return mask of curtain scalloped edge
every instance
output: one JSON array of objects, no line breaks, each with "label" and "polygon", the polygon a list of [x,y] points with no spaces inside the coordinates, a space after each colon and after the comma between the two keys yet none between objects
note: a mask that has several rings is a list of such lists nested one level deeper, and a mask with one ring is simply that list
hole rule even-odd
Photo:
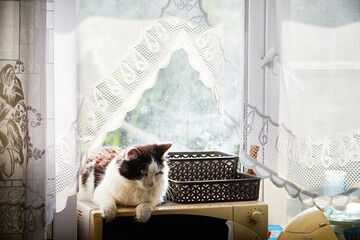
[{"label": "curtain scalloped edge", "polygon": [[[214,84],[215,81],[211,75],[204,66],[202,61],[196,50],[193,49],[193,45],[188,37],[181,32],[179,37],[168,51],[167,51],[162,59],[158,61],[153,70],[149,75],[150,76],[147,81],[142,83],[134,93],[135,96],[130,104],[128,103],[112,114],[112,115],[93,138],[93,139],[81,153],[87,153],[91,150],[99,146],[100,145],[93,143],[102,141],[105,139],[106,135],[99,137],[99,134],[113,130],[121,126],[124,120],[125,114],[135,108],[140,100],[145,90],[152,88],[156,84],[156,80],[159,70],[167,66],[169,63],[174,52],[180,49],[184,49],[188,56],[190,65],[197,71],[200,73],[200,78],[205,86],[210,88],[214,95],[219,95]],[[130,46],[129,45],[128,51],[114,66],[113,70],[109,72],[106,76],[110,75],[121,62],[123,58],[124,60],[128,55],[132,54],[130,50],[135,48],[142,40],[145,32],[154,25],[158,24],[158,19],[152,24],[150,24],[140,30],[139,38],[137,42]],[[217,101],[217,106],[220,114],[224,120],[225,109],[222,105],[221,100]],[[107,77],[104,77],[96,83],[91,86],[95,88],[97,84]],[[115,118],[119,119],[117,123],[113,124]],[[227,126],[231,124],[226,123]],[[111,128],[108,128],[110,124]],[[209,79],[208,81],[204,79]]]},{"label": "curtain scalloped edge", "polygon": [[[299,146],[303,145],[310,149],[319,145],[321,145],[321,162],[325,168],[335,164],[342,166],[346,165],[349,162],[359,162],[360,160],[359,147],[357,141],[357,136],[360,136],[360,129],[356,129],[343,134],[337,138],[333,138],[326,136],[319,140],[315,140],[313,137],[309,136],[307,137],[299,135],[294,134],[291,130],[287,128],[285,123],[278,123],[273,120],[269,115],[265,115],[260,112],[257,107],[250,104],[246,101],[246,107],[250,109],[249,113],[246,114],[244,122],[245,126],[252,126],[248,122],[248,118],[250,117],[254,118],[254,115],[263,119],[264,119],[264,123],[269,123],[274,127],[278,129],[278,133],[276,143],[278,151],[286,154],[289,150],[288,138],[293,138],[295,143],[291,145],[291,149],[290,150],[299,156],[300,154]],[[340,159],[334,159],[330,154],[330,146],[337,149],[340,154]],[[306,161],[303,157],[298,159],[299,162],[304,162],[308,168],[312,168],[314,164],[314,160]],[[285,147],[280,147],[278,146],[280,138],[286,140],[281,144]],[[349,141],[351,145],[349,149],[345,147],[345,141]],[[328,157],[326,161],[325,156]]]},{"label": "curtain scalloped edge", "polygon": [[[164,54],[162,58],[154,65],[152,70],[149,74],[147,80],[142,82],[133,93],[134,97],[111,115],[97,133],[93,136],[86,146],[81,152],[81,159],[91,151],[100,146],[106,136],[106,133],[119,127],[123,124],[126,113],[134,109],[140,100],[145,90],[152,88],[156,83],[158,73],[160,69],[166,67],[169,63],[174,52],[180,49],[184,49],[188,55],[190,66],[200,73],[200,78],[205,85],[211,89],[215,97],[220,95],[216,89],[215,79],[207,69],[203,61],[198,53],[194,48],[193,44],[189,38],[184,32],[180,32],[178,37]],[[95,88],[100,83],[115,70],[118,65],[122,63],[122,60],[133,54],[132,50],[139,44],[141,43],[146,32],[154,26],[158,26],[160,20],[159,19],[144,27],[141,28],[138,39],[134,44],[129,45],[127,53],[117,61],[112,70],[97,82],[91,85],[91,89]],[[57,138],[57,144],[60,144],[63,139],[77,131],[77,126],[81,109],[85,106],[85,99],[92,95],[90,94],[82,98],[81,103],[78,109],[78,114],[77,119],[73,122],[69,132]],[[225,121],[225,116],[222,116],[228,114],[222,105],[221,99],[217,103],[218,110],[226,125],[232,125]],[[61,198],[72,195],[68,189],[74,187],[74,182],[73,182],[61,192],[57,194],[57,197]],[[66,205],[67,200],[65,203],[58,204],[56,212],[60,212]],[[80,166],[80,172],[84,167]],[[85,164],[82,160],[81,165]],[[223,50],[221,55],[224,55]]]},{"label": "curtain scalloped edge", "polygon": [[283,188],[287,191],[288,195],[294,198],[298,197],[301,202],[305,205],[309,206],[314,205],[320,210],[324,212],[325,211],[332,207],[337,210],[341,211],[345,210],[348,204],[356,201],[360,201],[360,194],[357,193],[360,192],[360,188],[353,188],[339,195],[333,196],[332,197],[322,196],[303,190],[294,184],[283,179],[279,177],[277,173],[255,160],[245,152],[241,151],[241,157],[240,159],[244,166],[248,168],[252,168],[257,175],[262,178],[269,178],[276,187]]},{"label": "curtain scalloped edge", "polygon": [[265,115],[263,114],[259,111],[257,106],[246,102],[246,106],[252,110],[261,117],[266,120],[267,120],[274,126],[282,129],[292,136],[301,139],[307,139],[311,140],[311,144],[318,145],[322,144],[330,142],[328,141],[334,142],[338,142],[343,139],[348,139],[353,138],[354,135],[356,135],[360,134],[360,128],[356,128],[352,130],[350,130],[345,133],[339,134],[335,136],[324,136],[323,138],[319,139],[315,139],[314,137],[308,136],[304,136],[300,134],[295,133],[284,123],[286,122],[276,122],[272,119],[270,115]]}]

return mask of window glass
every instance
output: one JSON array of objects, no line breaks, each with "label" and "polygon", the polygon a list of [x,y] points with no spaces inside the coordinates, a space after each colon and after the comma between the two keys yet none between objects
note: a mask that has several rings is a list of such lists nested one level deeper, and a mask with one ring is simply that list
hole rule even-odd
[{"label": "window glass", "polygon": [[238,153],[239,145],[239,140],[235,131],[225,126],[222,121],[217,108],[217,104],[212,94],[211,89],[206,87],[199,78],[199,73],[192,68],[188,60],[187,53],[183,50],[179,50],[174,53],[168,66],[159,70],[157,81],[154,87],[145,91],[140,101],[135,109],[127,114],[125,121],[122,127],[108,134],[104,144],[107,145],[117,145],[123,147],[136,144],[145,144],[157,142],[173,142],[172,151],[209,150],[217,150],[234,153]]}]

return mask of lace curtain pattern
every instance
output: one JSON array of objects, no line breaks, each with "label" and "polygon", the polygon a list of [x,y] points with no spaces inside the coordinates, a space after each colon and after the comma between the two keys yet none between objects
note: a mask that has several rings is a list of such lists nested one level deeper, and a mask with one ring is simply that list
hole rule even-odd
[{"label": "lace curtain pattern", "polygon": [[260,146],[257,162],[248,155],[249,149],[243,153],[245,166],[255,168],[261,176],[270,178],[278,187],[284,187],[291,196],[298,197],[305,204],[310,205],[314,204],[323,211],[332,206],[339,210],[344,210],[349,202],[359,200],[360,166],[359,152],[360,142],[360,125],[358,120],[360,116],[359,94],[360,58],[360,5],[358,1],[278,1],[269,3],[267,25],[267,53],[262,60],[268,88],[265,93],[265,112],[261,112],[250,101],[246,105],[244,124],[244,131],[247,136],[246,144]]},{"label": "lace curtain pattern", "polygon": [[[134,1],[130,3],[117,6],[109,5],[118,11],[106,11],[106,4],[95,5],[86,1],[79,1],[79,21],[78,26],[80,66],[84,66],[79,71],[80,91],[83,96],[78,118],[71,132],[63,136],[56,148],[57,162],[67,167],[63,169],[78,169],[70,173],[64,170],[64,177],[57,181],[58,190],[61,196],[75,194],[72,190],[76,184],[76,180],[88,154],[103,144],[107,132],[112,131],[121,126],[127,113],[136,107],[144,91],[154,86],[156,82],[159,69],[167,66],[174,52],[180,49],[186,50],[191,66],[200,73],[200,78],[203,83],[212,90],[220,114],[226,126],[233,127],[240,135],[241,131],[239,123],[242,118],[242,85],[240,81],[242,73],[241,64],[236,64],[229,59],[240,59],[241,51],[236,51],[237,42],[236,37],[239,29],[235,29],[220,23],[224,21],[223,17],[213,18],[217,28],[211,26],[207,14],[202,6],[202,1],[190,1],[186,2],[168,1],[148,2]],[[233,37],[236,41],[229,43],[217,35],[225,33]],[[77,151],[81,151],[81,159],[80,170],[76,160],[79,155]],[[66,202],[58,201],[57,209],[61,209],[65,206]],[[228,9],[238,15],[237,8],[232,9],[230,4]],[[74,149],[79,139],[80,149]],[[224,51],[230,52],[227,59],[224,55]],[[105,38],[109,45],[102,46]],[[113,44],[120,39],[122,44]],[[102,32],[101,37],[95,29]],[[126,33],[119,29],[127,29]],[[92,69],[90,75],[88,69]]]},{"label": "lace curtain pattern", "polygon": [[[88,154],[102,145],[107,133],[121,126],[127,113],[135,108],[145,90],[155,86],[158,72],[169,63],[174,51],[182,48],[187,53],[191,66],[198,72],[203,83],[212,90],[223,123],[237,132],[239,139],[241,160],[246,167],[254,169],[258,175],[270,178],[278,187],[284,187],[291,196],[298,197],[304,204],[313,205],[324,211],[332,206],[339,210],[344,209],[350,201],[359,201],[359,157],[360,137],[358,92],[359,86],[359,5],[357,1],[336,2],[312,1],[279,1],[268,3],[266,52],[262,62],[265,70],[266,86],[264,95],[265,111],[246,98],[248,90],[244,77],[245,45],[238,40],[245,36],[246,13],[246,0],[237,5],[231,1],[219,2],[195,0],[186,1],[168,0],[150,2],[132,1],[127,4],[101,3],[78,0],[78,41],[79,77],[81,100],[78,117],[74,123],[71,131],[61,136],[56,146],[56,159],[61,177],[57,183],[56,194],[64,199],[56,209],[61,210],[66,206],[66,197],[76,193],[76,182]],[[326,174],[344,175],[340,188],[329,191],[330,182]],[[251,146],[258,146],[257,159],[252,158],[250,152]]]},{"label": "lace curtain pattern", "polygon": [[52,172],[50,163],[54,161],[51,148],[51,133],[48,128],[47,96],[46,55],[47,30],[46,19],[46,1],[0,1],[0,8],[1,23],[0,32],[0,149],[0,235],[5,239],[46,239],[46,225],[53,216],[47,217],[47,208],[54,204],[54,199],[48,190],[55,187],[51,178]]},{"label": "lace curtain pattern", "polygon": [[[343,210],[350,201],[359,200],[359,157],[360,138],[358,89],[359,85],[359,1],[277,1],[268,3],[266,53],[262,60],[265,71],[267,89],[264,94],[265,111],[246,97],[248,91],[245,77],[246,44],[242,40],[246,35],[246,1],[213,1],[189,0],[129,1],[125,2],[77,0],[78,80],[80,101],[77,119],[69,127],[70,131],[57,134],[57,141],[54,149],[36,142],[32,131],[46,127],[47,112],[40,100],[32,103],[33,98],[45,95],[25,91],[36,88],[33,80],[25,81],[26,71],[41,72],[37,58],[30,54],[38,53],[39,47],[24,51],[31,56],[27,62],[23,58],[4,69],[3,75],[17,76],[10,79],[20,79],[21,87],[17,80],[2,79],[3,87],[11,81],[17,84],[16,89],[24,89],[24,94],[18,93],[15,98],[2,97],[1,104],[5,110],[1,112],[3,127],[0,134],[3,145],[16,144],[6,138],[10,135],[19,135],[26,147],[23,163],[17,146],[10,151],[14,160],[1,167],[3,179],[18,167],[31,166],[32,161],[37,163],[36,167],[46,167],[50,186],[47,195],[43,194],[43,199],[56,197],[56,211],[61,211],[66,205],[67,197],[76,193],[77,182],[88,153],[103,145],[106,134],[122,126],[126,114],[136,107],[144,92],[155,85],[159,69],[166,67],[175,51],[182,49],[187,53],[191,67],[199,72],[202,83],[211,89],[220,115],[225,125],[233,129],[239,136],[240,153],[243,164],[263,177],[269,177],[277,186],[285,188],[292,197],[299,197],[304,204],[314,204],[324,211],[331,206]],[[340,190],[326,192],[325,187],[328,183],[326,175],[330,170],[345,174]],[[28,12],[22,19],[30,19],[23,24],[40,24],[42,18],[33,17]],[[56,155],[56,188],[54,182],[53,162],[49,160],[47,166],[43,158]],[[252,145],[258,146],[257,160],[251,157],[250,151]],[[27,31],[23,32],[33,37],[42,31]],[[35,0],[36,9],[43,3]],[[36,44],[44,44],[47,40],[41,39]],[[18,101],[15,106],[9,104]]]}]

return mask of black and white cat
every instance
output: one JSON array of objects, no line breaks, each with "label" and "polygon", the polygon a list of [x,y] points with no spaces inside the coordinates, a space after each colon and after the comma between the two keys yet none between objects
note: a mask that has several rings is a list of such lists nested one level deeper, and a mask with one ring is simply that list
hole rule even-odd
[{"label": "black and white cat", "polygon": [[86,169],[82,175],[81,180],[80,189],[78,195],[78,200],[91,200],[99,205],[101,212],[106,221],[110,222],[115,218],[117,209],[116,205],[129,206],[136,206],[136,219],[140,222],[147,222],[150,217],[154,207],[163,201],[168,187],[168,176],[169,168],[166,160],[164,157],[165,152],[173,145],[168,143],[166,144],[157,144],[141,146],[134,146],[124,150],[116,147],[105,147],[91,154],[88,158]]}]

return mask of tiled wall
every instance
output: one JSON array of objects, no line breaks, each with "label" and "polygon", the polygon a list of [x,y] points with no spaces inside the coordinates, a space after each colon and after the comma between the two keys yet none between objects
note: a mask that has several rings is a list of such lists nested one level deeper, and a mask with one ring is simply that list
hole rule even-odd
[{"label": "tiled wall", "polygon": [[[54,81],[53,83],[54,75],[54,0],[47,0],[46,7],[46,59],[47,95],[47,117],[48,131],[53,131],[54,127],[54,100],[53,102],[54,96]],[[53,222],[47,226],[47,239],[53,239]],[[51,164],[48,164],[48,179],[54,181],[54,173],[52,172],[55,170],[50,168]],[[53,137],[55,134],[49,132],[46,136]],[[55,186],[52,183],[51,186]]]},{"label": "tiled wall", "polygon": [[[47,77],[48,81],[47,82],[47,90],[48,96],[54,96],[54,87],[53,83],[54,69],[54,4],[53,0],[47,0],[46,9],[46,29],[47,51],[46,57],[47,69]],[[47,100],[48,105],[47,110],[48,108],[47,116],[48,114],[48,119],[53,119],[54,117],[54,107],[53,97],[48,98],[48,102]]]},{"label": "tiled wall", "polygon": [[0,27],[1,31],[0,38],[0,71],[7,64],[15,65],[16,61],[19,59],[20,53],[20,14],[19,16],[20,2],[18,1],[0,1]]}]

